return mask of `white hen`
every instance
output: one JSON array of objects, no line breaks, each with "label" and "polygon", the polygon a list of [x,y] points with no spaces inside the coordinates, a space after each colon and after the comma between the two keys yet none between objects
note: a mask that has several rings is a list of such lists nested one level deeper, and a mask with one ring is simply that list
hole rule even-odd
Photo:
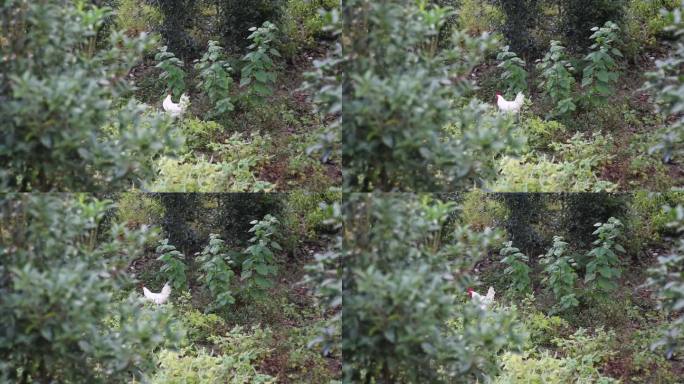
[{"label": "white hen", "polygon": [[171,292],[171,288],[168,281],[163,287],[160,293],[154,293],[150,291],[145,287],[143,285],[143,289],[144,297],[148,300],[153,302],[156,304],[163,304],[167,301],[169,297]]},{"label": "white hen", "polygon": [[497,105],[500,111],[504,112],[513,113],[519,113],[524,101],[524,96],[520,91],[516,97],[514,101],[507,101],[501,94],[497,93]]},{"label": "white hen", "polygon": [[490,287],[488,291],[486,296],[481,295],[476,292],[471,288],[467,289],[468,294],[471,298],[474,303],[479,306],[482,310],[486,310],[494,301],[495,291],[493,287]]},{"label": "white hen", "polygon": [[164,99],[163,104],[163,109],[167,112],[173,117],[179,117],[183,115],[187,109],[189,104],[189,100],[188,95],[182,94],[180,98],[179,103],[175,103],[172,101],[171,94],[168,94],[166,98]]}]

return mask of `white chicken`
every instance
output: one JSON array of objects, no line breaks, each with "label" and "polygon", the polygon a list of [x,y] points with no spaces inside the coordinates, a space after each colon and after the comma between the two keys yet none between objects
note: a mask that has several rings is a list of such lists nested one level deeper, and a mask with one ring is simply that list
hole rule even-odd
[{"label": "white chicken", "polygon": [[174,118],[182,116],[186,111],[189,104],[189,100],[188,95],[182,94],[180,98],[179,103],[174,103],[172,100],[171,94],[168,94],[164,100],[162,105],[164,110],[170,114]]},{"label": "white chicken", "polygon": [[490,287],[486,295],[486,296],[481,295],[476,292],[470,287],[467,291],[474,304],[478,305],[482,310],[486,310],[494,301],[495,291],[493,287]]},{"label": "white chicken", "polygon": [[154,293],[150,291],[150,290],[143,286],[143,290],[144,296],[147,300],[154,302],[156,304],[163,304],[167,301],[169,297],[171,292],[171,288],[168,281],[163,287],[160,293]]},{"label": "white chicken", "polygon": [[516,97],[514,101],[508,101],[499,93],[496,94],[497,100],[497,105],[500,111],[510,113],[519,113],[524,101],[524,95],[520,91]]}]

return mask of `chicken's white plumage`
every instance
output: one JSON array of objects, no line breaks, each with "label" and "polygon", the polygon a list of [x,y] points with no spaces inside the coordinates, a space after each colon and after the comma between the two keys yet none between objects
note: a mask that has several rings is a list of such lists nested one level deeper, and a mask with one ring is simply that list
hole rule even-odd
[{"label": "chicken's white plumage", "polygon": [[501,95],[497,93],[497,105],[500,111],[504,112],[513,113],[519,113],[524,101],[524,96],[520,91],[516,97],[514,101],[508,101]]},{"label": "chicken's white plumage", "polygon": [[482,310],[486,310],[494,301],[495,291],[493,287],[490,287],[486,295],[486,296],[481,295],[474,291],[469,289],[468,292],[473,302],[474,303],[479,306]]},{"label": "chicken's white plumage", "polygon": [[189,104],[189,100],[188,95],[182,94],[180,98],[179,103],[175,103],[172,101],[171,94],[168,94],[164,100],[162,105],[164,110],[169,113],[173,118],[182,116],[185,112]]},{"label": "chicken's white plumage", "polygon": [[143,286],[143,290],[144,296],[147,300],[154,302],[156,304],[163,304],[167,301],[169,297],[171,292],[171,288],[168,281],[163,287],[160,293],[154,293],[150,291],[150,290]]}]

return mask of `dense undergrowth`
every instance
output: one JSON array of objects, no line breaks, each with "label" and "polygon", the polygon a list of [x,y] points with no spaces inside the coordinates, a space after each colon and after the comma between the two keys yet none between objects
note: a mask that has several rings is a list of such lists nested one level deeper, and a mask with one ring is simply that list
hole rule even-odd
[{"label": "dense undergrowth", "polygon": [[[338,152],[320,148],[321,137],[336,116],[319,103],[321,87],[329,80],[321,70],[328,53],[335,51],[336,35],[328,27],[339,2],[290,0],[272,2],[253,0],[249,6],[204,0],[188,1],[117,0],[68,2],[12,0],[0,8],[4,21],[0,34],[0,49],[3,65],[0,90],[3,139],[0,143],[0,185],[4,191],[118,191],[132,188],[164,192],[256,192],[300,189],[324,191],[342,180]],[[181,117],[170,118],[161,106],[167,94],[186,111]]]},{"label": "dense undergrowth", "polygon": [[[350,382],[544,383],[679,383],[683,374],[681,312],[681,228],[683,195],[679,193],[655,194],[503,194],[474,192],[439,196],[399,194],[354,195],[345,214],[348,225],[346,256],[342,350],[344,379]],[[484,307],[468,296],[469,288],[482,295],[492,286],[496,294],[492,303]]]},{"label": "dense undergrowth", "polygon": [[[3,326],[0,332],[0,382],[205,383],[265,383],[338,382],[341,369],[341,351],[339,347],[339,283],[334,256],[337,230],[335,208],[339,203],[339,193],[317,194],[266,195],[244,194],[196,195],[124,193],[107,200],[75,195],[40,195],[6,196],[0,200],[3,222],[0,232],[3,261],[0,265],[0,316]],[[159,305],[143,300],[142,285],[157,293],[166,281],[173,287],[168,302]]]},{"label": "dense undergrowth", "polygon": [[[583,192],[649,190],[664,191],[681,185],[680,132],[681,2],[673,0],[657,1],[624,0],[595,2],[578,0],[550,1],[404,1],[381,3],[358,0],[349,4],[350,20],[349,45],[355,56],[345,71],[350,89],[343,129],[344,186],[351,191],[457,191],[467,187],[499,192]],[[526,97],[518,115],[497,112],[497,92],[511,102],[519,91]]]}]

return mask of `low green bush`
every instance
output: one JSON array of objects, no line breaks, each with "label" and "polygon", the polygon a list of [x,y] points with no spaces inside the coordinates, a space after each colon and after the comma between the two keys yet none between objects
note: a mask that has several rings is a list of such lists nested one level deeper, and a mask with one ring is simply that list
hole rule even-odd
[{"label": "low green bush", "polygon": [[480,190],[474,190],[465,195],[459,215],[459,222],[464,225],[468,225],[474,230],[481,231],[488,227],[493,229],[505,220],[507,213],[506,207],[498,201],[487,197],[486,193]]},{"label": "low green bush", "polygon": [[157,162],[158,177],[148,188],[153,191],[176,192],[255,192],[270,191],[274,186],[269,182],[258,180],[255,174],[256,168],[266,161],[271,139],[267,136],[262,136],[255,132],[248,140],[239,133],[235,133],[224,143],[211,143],[210,148],[222,159],[215,162],[211,162],[203,157],[198,158],[176,159],[165,157],[160,158]]},{"label": "low green bush", "polygon": [[320,0],[316,1],[300,0],[288,0],[285,10],[283,18],[280,24],[283,32],[283,41],[280,48],[285,57],[293,57],[302,50],[309,49],[315,47],[316,40],[324,34],[325,21],[323,16],[318,12],[323,9],[328,10],[339,8],[340,2],[337,0]]},{"label": "low green bush", "polygon": [[323,193],[313,193],[301,191],[293,191],[287,195],[286,211],[283,223],[292,235],[301,240],[316,239],[319,232],[323,232],[329,229],[327,222],[328,216],[327,211],[324,205],[342,201],[342,194],[338,191],[330,191]]},{"label": "low green bush", "polygon": [[600,132],[593,132],[590,136],[585,138],[585,135],[579,132],[574,135],[565,143],[553,143],[549,146],[556,151],[564,161],[572,162],[578,164],[582,167],[587,167],[591,169],[607,164],[613,157],[612,153],[614,148],[613,139],[610,134],[604,135]]},{"label": "low green bush", "polygon": [[188,383],[203,384],[213,384],[218,383],[241,384],[247,383],[264,384],[276,383],[275,378],[268,375],[259,373],[253,365],[251,351],[244,351],[235,355],[222,355],[216,356],[203,351],[196,352],[186,349],[181,351],[161,350],[158,354],[159,368],[157,373],[151,378],[151,384],[184,384]]},{"label": "low green bush", "polygon": [[664,29],[668,24],[667,17],[661,14],[660,10],[664,8],[669,10],[673,10],[680,5],[679,0],[630,0],[625,13],[626,13],[622,25],[625,32],[625,52],[628,57],[636,58],[643,50],[652,48],[657,45],[657,37],[663,34]]},{"label": "low green bush", "polygon": [[159,201],[148,195],[138,192],[126,192],[121,194],[116,201],[116,221],[125,225],[130,228],[138,228],[143,225],[153,226],[157,225],[161,225],[164,214],[164,208]]},{"label": "low green bush", "polygon": [[189,291],[178,293],[176,311],[176,318],[183,324],[188,340],[192,343],[207,343],[212,335],[221,334],[228,329],[224,320],[219,316],[213,313],[202,313],[193,307],[191,301],[192,297]]},{"label": "low green bush", "polygon": [[115,9],[116,19],[116,24],[119,28],[124,30],[130,35],[136,35],[142,32],[149,32],[158,30],[162,23],[163,17],[157,8],[138,0],[118,0],[118,5]]},{"label": "low green bush", "polygon": [[192,117],[185,117],[181,123],[181,129],[186,137],[186,143],[187,149],[191,151],[200,150],[206,150],[211,142],[215,142],[223,129],[221,125],[213,121],[205,121]]},{"label": "low green bush", "polygon": [[616,384],[620,381],[602,375],[599,370],[601,366],[611,355],[610,341],[615,337],[614,332],[606,332],[599,327],[594,336],[589,336],[585,329],[580,329],[566,339],[560,338],[554,339],[554,343],[563,351],[562,357],[553,356],[547,351],[538,353],[533,350],[519,354],[508,352],[503,355],[502,360],[503,373],[495,379],[494,384],[511,384],[524,383],[547,384],[584,383]]},{"label": "low green bush", "polygon": [[499,177],[489,186],[493,191],[508,192],[590,192],[613,191],[617,186],[612,182],[601,180],[596,174],[596,170],[591,168],[585,159],[579,162],[569,162],[565,161],[555,162],[543,155],[537,159],[530,156],[524,156],[519,159],[503,156],[499,164]]},{"label": "low green bush", "polygon": [[534,347],[549,347],[553,346],[552,340],[557,337],[561,332],[569,326],[568,322],[558,316],[546,314],[537,310],[533,310],[531,313],[527,313],[522,318],[525,330],[529,335],[527,349]]},{"label": "low green bush", "polygon": [[523,125],[523,131],[528,139],[528,144],[532,149],[541,150],[548,149],[551,143],[559,140],[566,131],[566,127],[560,122],[552,120],[544,120],[536,116],[525,118],[522,123]]},{"label": "low green bush", "polygon": [[497,6],[478,0],[461,0],[458,9],[458,25],[460,29],[466,30],[470,33],[477,35],[487,32],[493,32],[499,30],[505,19],[503,12]]}]

